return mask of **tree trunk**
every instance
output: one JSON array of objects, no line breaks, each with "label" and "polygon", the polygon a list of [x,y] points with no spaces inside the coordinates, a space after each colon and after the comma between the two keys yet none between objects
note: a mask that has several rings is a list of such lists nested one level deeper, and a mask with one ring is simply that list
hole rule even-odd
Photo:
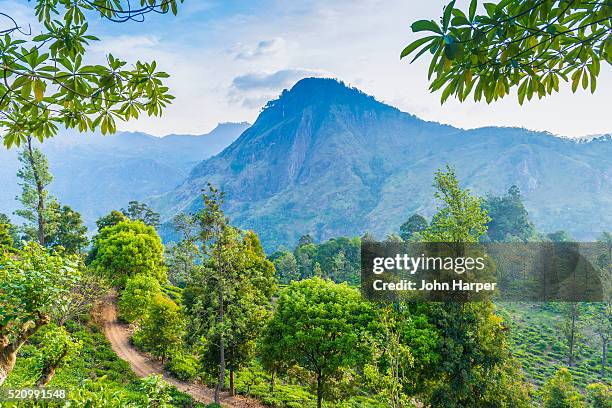
[{"label": "tree trunk", "polygon": [[41,246],[44,246],[45,242],[45,214],[44,191],[44,186],[39,174],[38,173],[36,164],[33,156],[33,152],[31,142],[31,136],[27,137],[28,158],[35,179],[37,194],[37,199],[38,201],[37,208],[38,239]]},{"label": "tree trunk", "polygon": [[62,353],[57,359],[57,360],[49,363],[44,367],[40,376],[36,383],[36,386],[41,387],[45,387],[51,380],[54,376],[58,367],[67,355],[69,350],[66,345]]},{"label": "tree trunk", "polygon": [[578,307],[576,305],[572,305],[572,316],[571,325],[570,342],[569,347],[570,345],[568,366],[571,367],[574,365],[574,353],[575,333],[575,329],[576,311],[574,308]]},{"label": "tree trunk", "polygon": [[50,322],[49,316],[43,314],[39,314],[38,318],[33,325],[24,329],[16,336],[16,340],[11,344],[7,335],[0,335],[0,386],[2,385],[15,366],[16,358],[17,353],[23,344],[42,326]]},{"label": "tree trunk", "polygon": [[602,348],[601,369],[601,378],[604,379],[605,377],[605,370],[607,354],[607,345],[608,339],[606,338],[602,338]]},{"label": "tree trunk", "polygon": [[36,384],[37,387],[43,387],[47,386],[55,374],[56,370],[56,367],[50,366],[52,367],[45,367],[41,375],[37,381]]},{"label": "tree trunk", "polygon": [[232,368],[230,368],[230,396],[234,396],[235,395],[235,391],[234,374],[234,369]]},{"label": "tree trunk", "polygon": [[11,347],[7,345],[6,347],[0,347],[0,387],[4,382],[9,374],[13,369],[15,365],[17,350],[13,351]]},{"label": "tree trunk", "polygon": [[323,386],[322,375],[321,373],[317,373],[317,408],[321,408],[322,407],[323,393]]},{"label": "tree trunk", "polygon": [[[218,404],[220,403],[220,393],[224,385],[225,377],[225,343],[224,339],[223,330],[221,330],[219,345],[220,363],[219,379],[214,392],[214,402]],[[218,290],[219,310],[219,323],[223,327],[224,319],[223,294],[221,286]]]},{"label": "tree trunk", "polygon": [[275,375],[274,370],[271,374],[270,385],[270,392],[273,396],[274,392],[275,378]]}]

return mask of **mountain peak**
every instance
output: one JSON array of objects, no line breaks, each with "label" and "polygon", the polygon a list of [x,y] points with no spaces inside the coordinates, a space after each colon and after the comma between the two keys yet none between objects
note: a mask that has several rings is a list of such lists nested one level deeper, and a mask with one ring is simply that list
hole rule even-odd
[{"label": "mountain peak", "polygon": [[310,77],[299,80],[290,90],[284,89],[278,99],[270,101],[265,107],[263,111],[282,109],[285,113],[296,110],[300,111],[309,106],[319,106],[328,107],[332,105],[358,105],[368,109],[377,108],[385,108],[397,110],[378,101],[372,96],[368,95],[356,88],[347,85],[343,82],[332,78]]}]

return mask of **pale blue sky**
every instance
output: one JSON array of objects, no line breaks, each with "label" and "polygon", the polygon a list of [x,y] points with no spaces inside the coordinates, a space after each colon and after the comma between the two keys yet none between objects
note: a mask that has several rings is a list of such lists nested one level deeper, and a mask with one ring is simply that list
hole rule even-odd
[{"label": "pale blue sky", "polygon": [[[438,17],[445,2],[437,0],[404,1],[396,0],[291,0],[242,1],[220,0],[186,0],[177,17],[150,15],[144,23],[113,24],[106,21],[93,22],[90,31],[103,40],[92,47],[93,58],[102,58],[104,53],[111,52],[129,61],[135,58],[156,59],[160,67],[172,75],[169,84],[177,98],[162,119],[145,118],[119,126],[125,130],[137,130],[159,135],[171,133],[205,133],[221,121],[254,121],[264,103],[303,77],[315,75],[335,77],[359,88],[380,100],[423,118],[467,128],[489,125],[520,126],[568,136],[578,136],[611,132],[608,97],[612,80],[609,65],[603,66],[598,91],[594,96],[582,90],[573,96],[566,88],[561,94],[519,106],[514,96],[492,105],[451,101],[440,107],[438,94],[430,95],[427,90],[425,62],[413,64],[398,59],[403,47],[414,38],[409,26],[413,20]],[[33,3],[25,0],[0,1],[0,8],[34,24]],[[469,1],[457,1],[461,8]]]}]

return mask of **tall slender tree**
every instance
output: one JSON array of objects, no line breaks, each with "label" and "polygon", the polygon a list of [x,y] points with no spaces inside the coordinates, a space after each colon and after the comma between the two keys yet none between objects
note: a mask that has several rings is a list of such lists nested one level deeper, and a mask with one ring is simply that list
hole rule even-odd
[{"label": "tall slender tree", "polygon": [[608,301],[608,302],[597,304],[595,306],[595,312],[591,323],[593,324],[593,330],[597,335],[601,344],[601,364],[600,375],[602,379],[606,379],[606,366],[609,344],[612,339],[612,302]]},{"label": "tall slender tree", "polygon": [[[196,244],[199,268],[195,268],[188,281],[184,296],[185,304],[190,322],[190,339],[206,339],[202,361],[209,371],[218,375],[218,380],[215,389],[215,402],[219,401],[228,368],[230,376],[230,392],[233,392],[234,375],[236,370],[249,360],[255,350],[255,341],[263,327],[275,288],[274,267],[266,258],[258,238],[253,232],[245,233],[230,225],[222,210],[224,194],[209,184],[208,190],[204,195],[204,208],[192,218],[197,224],[197,233],[190,235],[191,228],[187,229],[185,238]],[[191,221],[183,225],[193,225]]]},{"label": "tall slender tree", "polygon": [[[440,357],[439,363],[431,367],[430,376],[436,380],[425,392],[425,397],[432,406],[445,407],[468,406],[527,406],[528,397],[510,353],[502,319],[493,313],[495,308],[491,301],[465,303],[455,302],[433,303],[428,305],[430,322],[437,328],[440,338],[436,351]],[[471,194],[469,190],[461,188],[453,169],[447,166],[446,171],[438,171],[435,176],[434,187],[436,188],[435,197],[441,202],[441,206],[433,217],[431,223],[420,235],[425,242],[475,243],[486,230],[489,217],[481,205],[481,200]]]},{"label": "tall slender tree", "polygon": [[53,177],[49,170],[48,160],[42,151],[32,145],[32,136],[26,137],[26,143],[19,155],[19,159],[21,166],[17,174],[22,190],[21,196],[17,198],[21,202],[23,209],[14,212],[25,219],[27,223],[24,227],[24,233],[32,239],[36,239],[43,247],[46,243],[46,237],[54,227],[52,223],[54,216],[52,213],[56,208],[53,204],[57,201],[49,194],[48,187],[52,183]]}]

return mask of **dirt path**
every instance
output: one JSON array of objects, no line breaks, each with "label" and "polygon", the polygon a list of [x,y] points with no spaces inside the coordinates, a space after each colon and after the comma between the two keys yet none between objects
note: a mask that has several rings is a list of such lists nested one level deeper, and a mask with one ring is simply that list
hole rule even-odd
[{"label": "dirt path", "polygon": [[[197,384],[181,381],[165,373],[161,364],[157,361],[153,360],[130,344],[129,339],[129,332],[127,326],[121,323],[117,319],[116,302],[116,296],[113,292],[105,299],[103,304],[100,309],[99,318],[103,327],[105,335],[111,344],[112,348],[119,357],[129,363],[133,371],[140,377],[145,377],[152,374],[162,374],[165,381],[173,385],[179,390],[189,394],[196,400],[203,403],[209,403],[213,402],[214,390]],[[225,393],[221,399],[223,407],[232,408],[263,408],[266,406],[257,401],[240,396],[231,397]]]}]

